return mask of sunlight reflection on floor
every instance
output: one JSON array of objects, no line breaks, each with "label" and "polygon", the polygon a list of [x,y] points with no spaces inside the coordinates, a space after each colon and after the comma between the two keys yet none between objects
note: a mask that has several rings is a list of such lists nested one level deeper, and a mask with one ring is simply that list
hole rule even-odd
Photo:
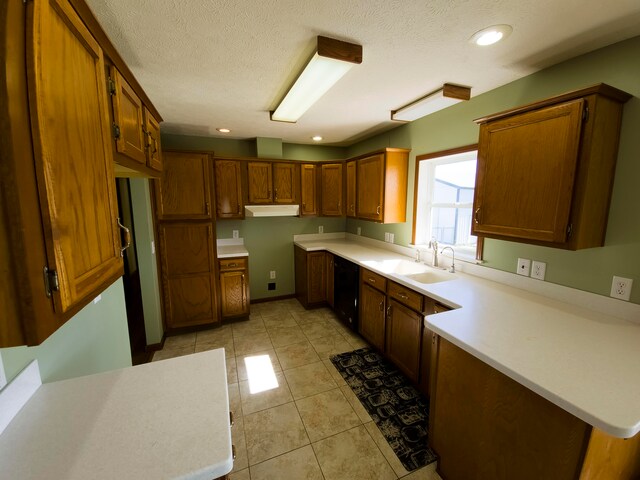
[{"label": "sunlight reflection on floor", "polygon": [[249,356],[244,359],[246,367],[249,384],[249,390],[251,394],[254,394],[277,388],[279,386],[269,355],[258,355],[256,356]]}]

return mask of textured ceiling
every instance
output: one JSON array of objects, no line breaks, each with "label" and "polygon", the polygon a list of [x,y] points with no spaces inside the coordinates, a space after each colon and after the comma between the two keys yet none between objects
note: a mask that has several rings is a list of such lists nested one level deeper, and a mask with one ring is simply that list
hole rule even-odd
[{"label": "textured ceiling", "polygon": [[[449,82],[472,87],[472,97],[571,57],[640,34],[640,1],[636,0],[425,0],[263,0],[259,1],[201,0],[86,0],[95,15],[163,117],[162,132],[238,138],[273,137],[296,143],[312,143],[310,136],[321,134],[325,144],[345,145],[365,136],[398,125],[388,120],[391,111]],[[294,125],[269,121],[268,110],[272,110],[310,57],[318,34],[363,45],[363,63],[354,67]],[[471,35],[482,28],[499,23],[512,24],[514,31],[508,39],[491,47],[480,48],[467,42]],[[232,134],[224,136],[215,130],[219,127],[231,128]]]}]

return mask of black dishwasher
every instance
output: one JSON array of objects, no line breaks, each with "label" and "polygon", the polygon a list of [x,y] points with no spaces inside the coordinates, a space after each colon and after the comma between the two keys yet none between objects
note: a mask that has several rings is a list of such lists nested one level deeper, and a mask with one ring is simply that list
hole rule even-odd
[{"label": "black dishwasher", "polygon": [[358,331],[358,308],[359,286],[359,266],[336,255],[334,258],[334,308],[337,315],[342,321],[354,331]]}]

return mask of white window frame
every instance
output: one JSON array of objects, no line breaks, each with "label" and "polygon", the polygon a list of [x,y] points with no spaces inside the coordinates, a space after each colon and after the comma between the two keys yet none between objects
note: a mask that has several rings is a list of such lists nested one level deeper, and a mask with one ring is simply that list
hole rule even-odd
[{"label": "white window frame", "polygon": [[[469,146],[416,157],[416,170],[414,190],[415,201],[414,206],[416,210],[414,214],[413,237],[413,246],[422,250],[427,250],[431,238],[432,224],[432,217],[431,212],[434,207],[465,208],[473,208],[473,202],[433,203],[433,189],[428,187],[435,185],[435,166],[477,159],[477,144]],[[456,258],[464,261],[475,262],[481,259],[482,251],[482,238],[478,237],[477,246],[465,247],[450,245],[455,248]],[[442,246],[448,245],[443,243]]]}]

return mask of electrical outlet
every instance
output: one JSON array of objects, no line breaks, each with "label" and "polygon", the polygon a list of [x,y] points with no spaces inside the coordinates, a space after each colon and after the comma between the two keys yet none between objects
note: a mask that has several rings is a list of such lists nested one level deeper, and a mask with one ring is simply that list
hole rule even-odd
[{"label": "electrical outlet", "polygon": [[318,233],[322,234],[323,232],[323,227],[322,225],[318,227]]},{"label": "electrical outlet", "polygon": [[385,242],[389,242],[389,234],[390,236],[389,232],[385,232]]},{"label": "electrical outlet", "polygon": [[621,300],[629,301],[633,282],[633,280],[631,279],[615,276],[613,276],[612,286],[610,296],[614,298],[623,299]]},{"label": "electrical outlet", "polygon": [[361,227],[357,227],[357,235],[361,235]]},{"label": "electrical outlet", "polygon": [[531,278],[534,278],[539,280],[543,280],[545,279],[546,267],[546,263],[538,261],[533,261],[531,267]]},{"label": "electrical outlet", "polygon": [[270,279],[275,279],[276,277],[276,271],[270,271]]},{"label": "electrical outlet", "polygon": [[389,233],[389,241],[390,243],[394,243],[394,233]]},{"label": "electrical outlet", "polygon": [[239,230],[232,230],[232,238],[234,239],[238,239],[239,237]]},{"label": "electrical outlet", "polygon": [[518,258],[517,269],[517,274],[525,276],[529,276],[530,267],[530,263],[531,263],[530,259],[526,259]]}]

